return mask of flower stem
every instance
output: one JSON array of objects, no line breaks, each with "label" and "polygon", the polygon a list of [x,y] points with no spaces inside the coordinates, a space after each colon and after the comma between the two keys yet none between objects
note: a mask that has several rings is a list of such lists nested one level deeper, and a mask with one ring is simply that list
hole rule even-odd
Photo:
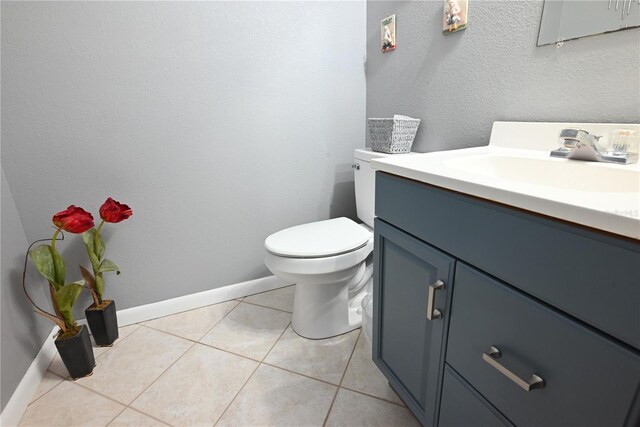
[{"label": "flower stem", "polygon": [[[96,230],[96,232],[94,240],[94,252],[98,257],[98,250],[100,238],[100,232],[105,222],[103,219]],[[100,257],[97,258],[100,260]]]},{"label": "flower stem", "polygon": [[52,243],[51,246],[53,251],[55,251],[56,247],[56,239],[58,235],[61,231],[60,229],[56,229],[56,230],[53,235],[52,239]]}]

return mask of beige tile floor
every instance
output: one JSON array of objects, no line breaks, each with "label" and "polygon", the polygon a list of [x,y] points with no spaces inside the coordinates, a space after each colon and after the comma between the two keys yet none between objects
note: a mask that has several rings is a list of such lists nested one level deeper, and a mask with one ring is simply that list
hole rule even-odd
[{"label": "beige tile floor", "polygon": [[55,358],[20,422],[22,426],[346,426],[419,426],[418,422],[400,400],[372,361],[366,340],[359,330],[325,340],[309,340],[299,337],[290,327],[294,290],[292,286],[120,328],[119,340],[110,348],[94,347],[97,365],[92,376],[71,382],[59,357]]}]

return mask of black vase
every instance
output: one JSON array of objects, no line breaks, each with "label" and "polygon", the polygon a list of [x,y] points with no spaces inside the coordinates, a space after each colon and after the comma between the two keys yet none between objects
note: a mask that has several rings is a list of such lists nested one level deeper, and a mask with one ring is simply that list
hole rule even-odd
[{"label": "black vase", "polygon": [[95,341],[96,345],[101,346],[111,346],[118,337],[118,327],[115,301],[109,301],[107,306],[101,309],[96,309],[91,306],[85,310],[85,315]]},{"label": "black vase", "polygon": [[70,375],[74,380],[80,378],[90,375],[95,367],[95,361],[92,347],[87,328],[84,326],[80,326],[80,332],[71,337],[55,340],[55,344],[57,348],[62,360]]}]

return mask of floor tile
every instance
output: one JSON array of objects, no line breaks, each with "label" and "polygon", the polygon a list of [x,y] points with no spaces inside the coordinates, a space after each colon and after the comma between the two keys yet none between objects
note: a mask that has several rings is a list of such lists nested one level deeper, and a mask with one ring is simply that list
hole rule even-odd
[{"label": "floor tile", "polygon": [[289,323],[291,318],[289,313],[244,303],[241,303],[232,311],[200,341],[205,344],[258,360],[262,360],[278,339]]},{"label": "floor tile", "polygon": [[402,404],[402,401],[389,385],[387,380],[372,360],[372,357],[370,345],[363,334],[360,334],[358,341],[341,385],[343,387],[369,394],[383,399]]},{"label": "floor tile", "polygon": [[116,345],[132,333],[141,327],[141,325],[139,324],[133,324],[125,326],[119,327],[119,332],[118,330],[119,338],[114,342],[114,346]]},{"label": "floor tile", "polygon": [[177,362],[132,403],[133,407],[173,425],[193,426],[198,425],[213,425],[242,387],[258,365],[257,362],[200,344],[196,344]]},{"label": "floor tile", "polygon": [[112,427],[147,427],[145,426],[154,427],[154,426],[161,427],[168,427],[168,425],[157,420],[153,418],[141,413],[130,408],[127,408],[114,420],[107,426]]},{"label": "floor tile", "polygon": [[94,353],[94,355],[96,358],[100,356],[105,352],[111,348],[116,345],[129,335],[140,327],[140,324],[134,324],[121,327],[118,328],[118,339],[110,346],[106,346],[100,347],[96,345],[92,335],[91,336],[91,341]]},{"label": "floor tile", "polygon": [[276,368],[265,365],[261,365],[227,410],[217,425],[234,427],[239,426],[321,426],[329,409],[336,390],[334,386]]},{"label": "floor tile", "polygon": [[[99,357],[100,357],[109,350],[119,344],[122,340],[140,327],[137,323],[119,328],[119,337],[111,347],[98,347],[91,337],[92,346],[95,358],[97,363]],[[57,352],[48,369],[48,370],[63,378],[69,378],[69,374],[58,353]]]},{"label": "floor tile", "polygon": [[286,311],[291,312],[293,311],[293,305],[295,290],[295,285],[286,287],[249,296],[246,297],[244,301],[250,303]]},{"label": "floor tile", "polygon": [[344,373],[358,337],[359,329],[339,336],[321,340],[310,340],[299,336],[289,327],[265,359],[265,363],[267,363],[329,382],[338,385]]},{"label": "floor tile", "polygon": [[380,427],[397,426],[410,427],[414,426],[419,427],[420,424],[410,411],[405,407],[400,406],[355,392],[341,388],[332,407],[331,411],[327,420],[326,426],[339,427],[337,426],[351,427],[355,426]]},{"label": "floor tile", "polygon": [[239,303],[236,301],[229,301],[200,308],[152,320],[145,323],[145,326],[164,331],[188,339],[197,341],[201,338]]},{"label": "floor tile", "polygon": [[78,380],[82,385],[123,403],[128,404],[158,377],[165,370],[192,346],[192,342],[146,327],[141,327],[116,346],[111,349],[100,358],[92,376]]},{"label": "floor tile", "polygon": [[124,406],[81,387],[69,381],[65,381],[37,400],[29,405],[19,425],[24,426],[105,426],[123,410]]},{"label": "floor tile", "polygon": [[59,376],[47,371],[44,376],[31,400],[32,403],[34,401],[62,382],[63,378]]},{"label": "floor tile", "polygon": [[68,372],[61,359],[58,353],[56,353],[48,369],[51,372],[63,378],[68,378],[69,376]]}]

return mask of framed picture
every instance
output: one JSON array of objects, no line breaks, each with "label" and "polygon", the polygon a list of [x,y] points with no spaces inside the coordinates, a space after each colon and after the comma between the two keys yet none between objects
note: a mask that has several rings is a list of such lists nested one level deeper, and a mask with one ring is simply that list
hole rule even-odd
[{"label": "framed picture", "polygon": [[468,15],[468,0],[444,0],[443,29],[443,33],[447,34],[465,29],[467,27]]},{"label": "framed picture", "polygon": [[395,14],[385,17],[381,22],[381,42],[382,52],[387,52],[396,49],[396,31]]}]

